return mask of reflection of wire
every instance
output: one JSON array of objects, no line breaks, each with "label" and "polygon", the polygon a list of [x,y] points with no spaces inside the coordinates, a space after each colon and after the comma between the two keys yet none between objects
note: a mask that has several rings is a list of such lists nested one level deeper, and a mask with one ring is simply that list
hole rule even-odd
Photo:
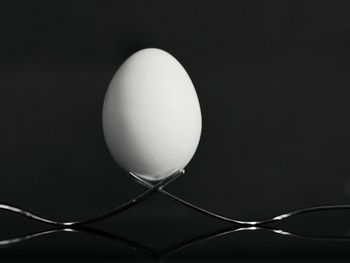
[{"label": "reflection of wire", "polygon": [[302,234],[293,232],[288,232],[283,230],[270,227],[266,226],[258,226],[260,227],[252,226],[248,226],[246,227],[227,227],[208,233],[197,236],[183,241],[171,246],[162,252],[162,255],[165,256],[172,254],[187,247],[214,239],[226,235],[244,231],[267,231],[276,234],[295,238],[308,240],[323,241],[350,241],[350,236],[323,236]]},{"label": "reflection of wire", "polygon": [[302,239],[322,241],[350,241],[350,236],[324,236],[308,235],[290,232],[265,226],[255,227],[257,226],[238,227],[236,226],[226,227],[207,233],[203,234],[184,240],[158,252],[155,251],[138,242],[131,240],[131,239],[101,230],[89,227],[81,226],[67,228],[61,227],[30,234],[20,237],[13,238],[5,240],[0,240],[0,247],[6,246],[36,238],[50,235],[61,232],[82,233],[98,236],[110,240],[123,244],[155,259],[161,259],[169,255],[196,244],[202,243],[222,236],[244,231],[267,231],[276,234],[291,237]]},{"label": "reflection of wire", "polygon": [[29,240],[40,237],[51,235],[57,233],[64,232],[79,233],[83,233],[92,235],[96,235],[111,240],[116,241],[120,243],[128,246],[133,249],[135,249],[143,253],[152,257],[158,256],[153,251],[142,244],[139,243],[130,239],[97,229],[85,227],[76,226],[76,227],[67,228],[63,227],[59,227],[30,234],[18,237],[8,239],[4,240],[0,240],[0,247],[5,246],[14,245],[14,244]]},{"label": "reflection of wire", "polygon": [[228,218],[201,208],[178,197],[164,190],[163,188],[185,172],[182,170],[169,177],[154,184],[134,174],[130,173],[137,182],[147,187],[148,190],[131,200],[113,209],[91,218],[79,221],[65,222],[55,221],[38,216],[27,211],[16,207],[4,204],[0,204],[0,210],[4,210],[26,217],[30,219],[57,226],[79,226],[94,222],[100,221],[107,218],[122,212],[148,199],[155,194],[159,193],[168,198],[183,205],[199,212],[204,215],[212,217],[222,221],[232,223],[241,227],[258,226],[266,225],[266,224],[282,220],[303,214],[320,211],[326,211],[344,209],[350,209],[350,205],[341,205],[319,206],[295,210],[269,219],[257,221],[244,221]]}]

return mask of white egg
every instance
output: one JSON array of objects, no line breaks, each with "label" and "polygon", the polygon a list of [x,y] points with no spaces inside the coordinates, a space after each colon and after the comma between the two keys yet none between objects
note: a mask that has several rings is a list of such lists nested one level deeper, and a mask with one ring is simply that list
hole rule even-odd
[{"label": "white egg", "polygon": [[199,102],[192,81],[183,67],[175,58],[165,51],[154,48],[149,48],[138,51],[128,58],[120,67],[114,76],[109,86],[105,97],[103,109],[103,129],[106,142],[111,153],[117,163],[126,170],[148,180],[160,180],[184,168],[192,158],[199,143],[202,123]]}]

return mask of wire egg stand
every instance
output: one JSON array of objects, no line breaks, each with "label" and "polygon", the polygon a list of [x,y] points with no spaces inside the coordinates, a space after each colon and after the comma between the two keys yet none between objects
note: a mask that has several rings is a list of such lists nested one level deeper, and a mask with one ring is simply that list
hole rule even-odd
[{"label": "wire egg stand", "polygon": [[[76,232],[99,236],[122,243],[147,255],[155,259],[160,260],[164,259],[165,257],[189,246],[221,236],[244,231],[268,231],[277,234],[296,238],[323,241],[350,241],[350,236],[324,236],[308,235],[285,231],[271,226],[272,223],[305,214],[323,211],[339,210],[350,209],[350,205],[340,205],[318,206],[295,210],[263,220],[257,221],[243,221],[223,216],[202,208],[180,198],[163,189],[169,184],[180,176],[185,173],[185,170],[181,170],[166,178],[156,182],[149,181],[132,173],[129,173],[136,182],[146,187],[147,190],[130,200],[110,210],[93,217],[77,221],[56,221],[39,216],[28,211],[8,204],[0,204],[0,210],[7,211],[24,217],[33,220],[53,226],[53,228],[47,230],[9,239],[0,240],[0,247],[11,245],[38,237],[49,235],[60,232]],[[201,214],[229,224],[229,226],[193,237],[172,245],[161,251],[155,251],[136,241],[88,226],[89,224],[103,220],[117,215],[149,199],[156,194],[159,194],[166,198],[171,200],[191,209]]]}]

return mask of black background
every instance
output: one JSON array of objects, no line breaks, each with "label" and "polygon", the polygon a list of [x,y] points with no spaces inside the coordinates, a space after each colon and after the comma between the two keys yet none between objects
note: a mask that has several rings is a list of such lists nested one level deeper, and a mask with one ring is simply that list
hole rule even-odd
[{"label": "black background", "polygon": [[[9,203],[58,220],[68,220],[85,218],[118,205],[144,190],[116,165],[106,148],[102,132],[101,117],[104,94],[113,75],[126,58],[139,49],[153,47],[164,49],[176,57],[186,69],[195,85],[202,109],[203,127],[200,145],[184,176],[171,184],[167,189],[173,193],[210,210],[242,220],[263,219],[297,208],[326,204],[347,204],[350,198],[349,154],[350,140],[350,92],[350,1],[106,1],[11,1],[0,1],[0,202]],[[140,208],[138,216],[128,219],[134,222],[142,221],[144,214],[159,215],[173,211],[169,204],[160,200]]]}]

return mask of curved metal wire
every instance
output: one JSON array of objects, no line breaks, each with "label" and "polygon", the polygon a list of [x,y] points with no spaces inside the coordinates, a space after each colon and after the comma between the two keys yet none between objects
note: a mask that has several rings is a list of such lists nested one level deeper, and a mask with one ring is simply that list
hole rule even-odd
[{"label": "curved metal wire", "polygon": [[0,204],[0,210],[8,211],[25,217],[29,219],[37,221],[48,224],[59,226],[73,226],[84,225],[95,222],[100,221],[113,216],[122,212],[148,199],[152,196],[157,193],[158,189],[165,186],[174,180],[179,176],[180,176],[182,172],[179,172],[163,180],[158,182],[146,191],[134,198],[117,207],[93,217],[88,219],[76,221],[72,221],[66,222],[56,221],[39,216],[23,209],[6,204]]},{"label": "curved metal wire", "polygon": [[[271,218],[263,220],[255,221],[246,221],[238,220],[230,218],[217,214],[188,202],[164,190],[163,187],[159,187],[156,192],[158,192],[167,198],[171,200],[179,203],[189,208],[197,211],[202,214],[225,222],[232,223],[242,226],[260,226],[279,221],[289,218],[313,212],[317,212],[334,210],[345,209],[350,209],[350,205],[334,205],[318,206],[294,210]],[[150,189],[152,189],[153,185],[141,178],[131,173],[130,173],[137,182],[145,186]]]},{"label": "curved metal wire", "polygon": [[146,180],[132,173],[130,173],[135,180],[148,188],[145,192],[117,207],[105,212],[91,218],[77,221],[64,222],[51,220],[37,215],[20,208],[5,204],[0,204],[0,210],[8,211],[25,217],[30,219],[48,224],[59,226],[80,226],[106,219],[124,211],[148,199],[155,194],[159,193],[171,200],[181,204],[202,214],[222,221],[245,227],[254,226],[260,226],[304,214],[320,211],[326,211],[344,209],[350,209],[350,205],[336,205],[318,206],[294,210],[268,219],[257,221],[246,221],[238,220],[223,216],[202,208],[184,200],[164,190],[164,187],[170,183],[186,171],[182,170],[175,173],[171,176],[155,183]]},{"label": "curved metal wire", "polygon": [[[0,210],[8,211],[36,221],[56,226],[56,228],[4,240],[0,240],[0,246],[6,246],[32,239],[53,234],[59,232],[63,232],[84,233],[99,236],[122,243],[147,255],[153,258],[160,259],[192,245],[210,240],[214,238],[242,231],[255,231],[259,230],[268,231],[280,235],[297,238],[322,241],[350,241],[350,236],[324,236],[308,235],[286,231],[282,229],[277,229],[269,226],[268,224],[304,214],[323,211],[350,209],[350,205],[337,205],[319,206],[300,209],[276,216],[269,219],[257,221],[242,221],[223,216],[197,206],[182,199],[164,190],[163,188],[185,172],[182,170],[161,181],[155,182],[151,182],[131,173],[132,177],[139,183],[148,188],[145,192],[115,208],[91,218],[83,220],[66,222],[56,221],[39,216],[20,208],[5,204],[0,204]],[[87,224],[103,220],[120,213],[150,198],[158,193],[169,199],[205,215],[227,223],[231,223],[232,226],[223,228],[187,239],[172,245],[160,252],[156,252],[142,244],[124,237],[96,229],[84,226]]]}]

